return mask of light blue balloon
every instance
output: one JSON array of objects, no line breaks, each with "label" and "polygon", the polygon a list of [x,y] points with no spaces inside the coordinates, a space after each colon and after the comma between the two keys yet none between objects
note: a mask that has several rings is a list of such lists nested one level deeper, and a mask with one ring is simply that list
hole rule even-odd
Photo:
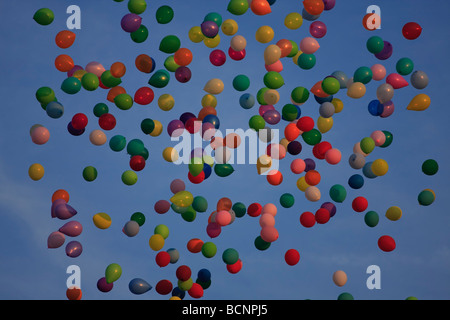
[{"label": "light blue balloon", "polygon": [[342,71],[335,71],[330,75],[336,78],[339,82],[340,86],[340,90],[341,89],[347,88],[347,83],[349,79],[348,78],[346,74]]},{"label": "light blue balloon", "polygon": [[255,97],[252,95],[248,93],[246,93],[240,96],[239,102],[242,108],[246,109],[250,109],[254,106],[255,102]]},{"label": "light blue balloon", "polygon": [[51,101],[53,102],[48,103],[46,107],[46,112],[48,116],[54,119],[57,119],[61,117],[64,113],[64,108],[62,104],[56,101]]},{"label": "light blue balloon", "polygon": [[140,278],[135,278],[131,280],[129,284],[129,289],[133,294],[137,294],[137,295],[145,293],[152,289],[152,287],[149,283],[144,280]]},{"label": "light blue balloon", "polygon": [[367,162],[364,166],[362,170],[364,176],[370,179],[376,178],[377,177],[373,172],[371,168],[373,161],[369,162]]}]

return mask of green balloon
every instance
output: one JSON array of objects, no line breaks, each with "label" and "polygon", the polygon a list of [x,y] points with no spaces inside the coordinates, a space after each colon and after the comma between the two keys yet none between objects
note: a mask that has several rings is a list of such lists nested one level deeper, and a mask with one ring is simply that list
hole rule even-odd
[{"label": "green balloon", "polygon": [[243,91],[247,90],[250,86],[250,80],[246,75],[240,74],[242,75],[237,75],[233,80],[232,84],[234,89],[238,91]]},{"label": "green balloon", "polygon": [[149,152],[147,148],[144,147],[144,148],[140,154],[138,155],[140,155],[146,160],[147,160],[149,156]]},{"label": "green balloon", "polygon": [[160,234],[166,240],[169,235],[169,229],[166,225],[162,224],[158,224],[154,229],[154,234]]},{"label": "green balloon", "polygon": [[434,202],[435,198],[434,193],[429,190],[424,190],[420,192],[418,196],[418,201],[420,205],[425,206],[431,205]]},{"label": "green balloon", "polygon": [[212,21],[216,23],[218,27],[220,27],[222,23],[222,17],[219,13],[215,12],[210,12],[205,16],[204,21]]},{"label": "green balloon", "polygon": [[227,264],[232,264],[236,263],[239,259],[239,254],[236,249],[231,248],[227,248],[229,249],[224,250],[222,254],[222,260]]},{"label": "green balloon", "polygon": [[214,172],[215,172],[217,176],[224,177],[226,177],[230,175],[234,172],[234,168],[229,164],[225,164],[227,163],[223,164],[215,164],[214,167]]},{"label": "green balloon", "polygon": [[369,211],[365,214],[364,219],[364,220],[367,226],[371,227],[375,227],[378,224],[379,220],[379,216],[377,212],[373,211]]},{"label": "green balloon", "polygon": [[167,70],[160,69],[153,74],[148,82],[148,84],[157,88],[161,88],[166,87],[170,80],[170,75]]},{"label": "green balloon", "polygon": [[275,71],[269,71],[264,75],[263,80],[266,87],[270,89],[278,89],[282,87],[285,83],[283,78],[280,73],[279,73]]},{"label": "green balloon", "polygon": [[405,299],[406,300],[418,300],[418,298],[413,296],[410,296]]},{"label": "green balloon", "polygon": [[127,171],[123,172],[121,179],[124,184],[129,186],[134,185],[137,181],[138,178],[136,173],[134,171],[130,170],[125,170]]},{"label": "green balloon", "polygon": [[166,24],[172,21],[172,20],[174,16],[174,12],[173,10],[170,6],[164,5],[160,7],[159,7],[156,12],[156,19],[159,24]]},{"label": "green balloon", "polygon": [[61,85],[61,90],[66,93],[69,94],[74,94],[78,93],[81,89],[82,85],[80,80],[78,78],[74,77],[69,77],[65,79],[64,80]]},{"label": "green balloon", "polygon": [[96,117],[100,117],[102,115],[106,113],[109,113],[109,107],[104,103],[99,103],[95,105],[93,109],[93,112]]},{"label": "green balloon", "polygon": [[384,148],[385,148],[389,146],[392,143],[393,139],[393,134],[391,132],[383,130],[382,132],[385,134],[386,138],[386,140],[384,144],[379,147]]},{"label": "green balloon", "polygon": [[122,83],[122,81],[120,78],[116,78],[111,74],[110,70],[107,70],[103,72],[100,78],[101,81],[103,85],[109,88],[115,87]]},{"label": "green balloon", "polygon": [[51,24],[54,20],[54,15],[53,11],[47,8],[42,8],[38,10],[37,10],[34,15],[33,18],[38,24],[43,25],[47,25]]},{"label": "green balloon", "polygon": [[128,4],[128,8],[130,12],[136,14],[140,14],[144,13],[147,7],[147,5],[146,0],[129,0]]},{"label": "green balloon", "polygon": [[396,68],[397,72],[401,75],[409,75],[414,69],[414,64],[412,60],[408,58],[404,57],[404,58],[399,59],[396,64]]},{"label": "green balloon", "polygon": [[204,166],[202,158],[197,157],[193,157],[188,165],[189,172],[190,172],[193,177],[198,176],[203,170]]},{"label": "green balloon", "polygon": [[322,136],[321,132],[318,130],[314,128],[312,130],[305,132],[302,133],[302,137],[306,144],[313,146],[321,142]]},{"label": "green balloon", "polygon": [[280,204],[285,208],[289,208],[293,206],[295,202],[295,199],[293,195],[289,193],[284,193],[280,198]]},{"label": "green balloon", "polygon": [[195,196],[192,205],[193,209],[197,212],[206,212],[208,205],[207,201],[204,197],[200,196]]},{"label": "green balloon", "polygon": [[353,81],[356,82],[360,82],[364,84],[365,84],[369,83],[372,79],[373,75],[372,70],[368,67],[362,66],[364,67],[360,67],[354,72]]},{"label": "green balloon", "polygon": [[267,250],[270,247],[271,243],[269,242],[264,241],[261,237],[262,236],[257,236],[254,241],[254,244],[257,249],[261,251]]},{"label": "green balloon", "polygon": [[232,209],[237,217],[239,218],[244,216],[245,215],[247,210],[246,206],[242,203],[241,202],[237,202],[233,204]]},{"label": "green balloon", "polygon": [[86,181],[90,182],[94,181],[97,177],[97,175],[98,173],[96,168],[92,166],[88,166],[83,169],[83,174],[82,172],[83,177]]},{"label": "green balloon", "polygon": [[247,0],[230,0],[228,6],[227,5],[227,9],[231,14],[238,15],[242,15],[248,11],[249,5]]},{"label": "green balloon", "polygon": [[291,52],[286,56],[288,57],[292,57],[296,56],[299,50],[298,44],[294,41],[292,40],[288,40],[290,41],[292,45],[292,48]]},{"label": "green balloon", "polygon": [[321,85],[324,92],[330,95],[333,95],[337,93],[340,89],[340,84],[338,80],[335,77],[329,76],[323,80]]},{"label": "green balloon", "polygon": [[105,278],[107,283],[112,283],[119,279],[122,273],[122,271],[121,266],[116,263],[111,263],[113,264],[108,265],[105,271]]},{"label": "green balloon", "polygon": [[266,123],[264,119],[261,115],[253,115],[249,120],[249,127],[254,130],[257,131],[258,131],[265,128]]},{"label": "green balloon", "polygon": [[167,70],[171,72],[175,72],[180,66],[179,65],[175,63],[174,59],[174,55],[170,55],[165,59],[164,66]]},{"label": "green balloon", "polygon": [[424,161],[422,165],[422,171],[427,175],[433,175],[437,173],[439,169],[439,166],[436,160],[432,159],[427,159],[429,160]]},{"label": "green balloon", "polygon": [[197,283],[205,290],[209,288],[212,282],[210,278],[208,281],[201,281],[198,279],[196,279],[196,283]]},{"label": "green balloon", "polygon": [[206,258],[210,258],[214,257],[217,252],[217,246],[212,242],[205,242],[202,246],[201,251],[204,257],[205,256]]},{"label": "green balloon", "polygon": [[154,131],[155,125],[155,124],[153,120],[148,118],[144,119],[143,119],[141,123],[141,129],[144,134],[149,134]]},{"label": "green balloon", "polygon": [[136,155],[140,155],[145,147],[143,142],[139,139],[133,139],[129,141],[127,145],[127,153],[132,156]]},{"label": "green balloon", "polygon": [[172,210],[177,213],[180,214],[188,210],[190,208],[188,207],[184,207],[178,206],[172,203],[171,206]]},{"label": "green balloon", "polygon": [[160,43],[159,50],[165,53],[172,54],[176,52],[180,47],[181,46],[181,42],[179,38],[177,36],[173,35],[168,35],[162,39]]},{"label": "green balloon", "polygon": [[354,298],[350,293],[344,292],[345,293],[341,293],[338,297],[337,300],[354,300]]},{"label": "green balloon", "polygon": [[35,94],[36,98],[41,104],[45,104],[46,105],[56,99],[55,92],[49,87],[42,87],[38,89]]},{"label": "green balloon", "polygon": [[193,280],[192,278],[188,278],[190,279],[184,281],[180,280],[178,280],[177,285],[178,283],[178,288],[183,291],[189,291],[193,284]]},{"label": "green balloon", "polygon": [[98,76],[92,73],[88,73],[84,74],[81,80],[81,84],[84,89],[88,91],[92,91],[96,90],[99,86],[99,80]]},{"label": "green balloon", "polygon": [[186,208],[188,209],[181,212],[181,214],[182,217],[185,221],[190,222],[194,221],[196,217],[196,212],[193,208],[192,205]]},{"label": "green balloon", "polygon": [[145,222],[145,215],[143,213],[139,212],[136,212],[131,215],[130,220],[133,221],[137,222],[140,225],[138,226],[142,226]]},{"label": "green balloon", "polygon": [[287,104],[283,106],[282,111],[282,119],[288,121],[292,121],[298,118],[298,107],[293,104]]},{"label": "green balloon", "polygon": [[120,135],[116,135],[110,138],[109,145],[111,149],[112,150],[116,152],[122,151],[126,146],[126,139],[124,136]]},{"label": "green balloon", "polygon": [[370,137],[365,137],[360,141],[360,145],[361,151],[362,151],[367,154],[371,153],[374,149],[375,147],[375,141]]},{"label": "green balloon", "polygon": [[133,105],[133,99],[130,94],[125,93],[121,93],[123,94],[119,94],[114,98],[114,102],[117,107],[122,110],[126,110],[130,109]]},{"label": "green balloon", "polygon": [[297,103],[303,103],[307,101],[309,97],[310,93],[309,92],[306,88],[300,86],[295,88],[294,88],[291,93],[291,97],[294,102]]},{"label": "green balloon", "polygon": [[135,31],[130,33],[130,36],[133,42],[134,41],[136,43],[142,43],[146,40],[147,40],[149,33],[148,29],[145,25],[141,24],[139,28]]},{"label": "green balloon", "polygon": [[330,196],[333,201],[341,203],[344,201],[347,195],[346,189],[342,185],[338,184],[335,184],[330,188],[329,193]]},{"label": "green balloon", "polygon": [[384,42],[382,38],[378,36],[372,36],[367,40],[366,45],[368,51],[374,54],[380,53],[383,50],[384,46]]},{"label": "green balloon", "polygon": [[316,62],[316,58],[314,54],[308,54],[302,53],[298,58],[297,63],[300,68],[306,70],[312,69],[315,66]]},{"label": "green balloon", "polygon": [[259,90],[258,89],[257,96],[256,95],[257,99],[257,100],[259,104],[263,105],[267,105],[267,103],[264,99],[264,93],[268,90],[270,89],[266,87],[264,87]]}]

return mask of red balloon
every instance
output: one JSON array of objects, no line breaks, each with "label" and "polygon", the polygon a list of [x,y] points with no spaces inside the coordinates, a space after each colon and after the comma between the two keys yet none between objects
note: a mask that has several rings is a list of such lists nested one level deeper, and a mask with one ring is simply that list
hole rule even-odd
[{"label": "red balloon", "polygon": [[324,10],[325,5],[324,4],[323,0],[304,0],[303,3],[304,8],[309,14],[314,15],[320,15]]},{"label": "red balloon", "polygon": [[207,226],[206,231],[209,237],[214,238],[220,235],[221,231],[221,227],[218,223],[214,222],[209,222]]},{"label": "red balloon", "polygon": [[188,291],[188,294],[193,298],[198,299],[202,297],[204,292],[203,288],[200,284],[196,283],[193,283],[191,287]]},{"label": "red balloon", "polygon": [[418,38],[421,34],[422,30],[422,27],[417,23],[413,22],[409,22],[404,25],[402,29],[402,33],[405,38],[409,40],[413,40]]},{"label": "red balloon", "polygon": [[391,237],[387,235],[382,235],[378,240],[378,245],[381,250],[386,252],[390,252],[394,250],[396,248],[396,244],[394,239]]},{"label": "red balloon", "polygon": [[116,124],[116,119],[113,115],[109,113],[104,113],[106,114],[103,114],[99,117],[98,122],[100,127],[105,130],[111,130],[115,128]]},{"label": "red balloon", "polygon": [[325,141],[321,141],[321,142],[315,145],[314,146],[312,151],[314,156],[318,159],[323,160],[321,159],[325,159],[325,156],[326,152],[332,148],[332,146],[329,142]]},{"label": "red balloon", "polygon": [[312,212],[306,211],[307,212],[303,212],[300,216],[300,221],[301,225],[307,228],[313,227],[316,222],[316,220],[314,215]]},{"label": "red balloon", "polygon": [[304,117],[300,117],[297,122],[297,128],[301,130],[302,132],[306,132],[311,131],[314,127],[314,121],[311,117],[305,116]]},{"label": "red balloon", "polygon": [[202,126],[202,121],[195,117],[192,117],[187,120],[185,124],[185,128],[189,133],[193,134],[199,132],[199,131]]},{"label": "red balloon", "polygon": [[209,58],[211,63],[215,66],[222,66],[226,61],[226,54],[222,50],[218,49],[211,51]]},{"label": "red balloon", "polygon": [[148,87],[141,87],[135,92],[134,99],[135,102],[141,105],[147,105],[151,103],[153,101],[154,97],[154,93],[152,89]]},{"label": "red balloon", "polygon": [[165,200],[160,200],[156,202],[154,206],[154,210],[159,214],[162,214],[167,213],[171,206],[169,201]]},{"label": "red balloon", "polygon": [[285,138],[289,141],[294,141],[299,136],[301,132],[299,128],[297,127],[296,123],[292,122],[288,124],[287,124],[284,130],[284,134]]},{"label": "red balloon", "polygon": [[362,212],[366,210],[368,206],[368,202],[366,198],[359,196],[360,197],[356,197],[352,202],[352,207],[354,211],[358,212]]},{"label": "red balloon", "polygon": [[188,178],[191,183],[198,184],[204,181],[205,177],[205,172],[203,171],[196,176],[194,176],[190,173],[192,172],[188,172]]},{"label": "red balloon", "polygon": [[144,157],[139,155],[135,155],[130,158],[130,168],[135,171],[140,171],[144,169],[146,162]]},{"label": "red balloon", "polygon": [[300,259],[300,255],[298,251],[294,249],[289,249],[285,254],[285,260],[288,265],[292,266],[296,265],[299,261]]},{"label": "red balloon", "polygon": [[243,266],[241,259],[237,259],[239,260],[235,263],[233,264],[227,264],[226,267],[229,273],[235,274],[239,272],[242,268],[242,264]]},{"label": "red balloon", "polygon": [[323,208],[321,208],[317,210],[315,214],[315,219],[318,224],[324,224],[328,222],[330,218],[330,213],[327,209]]},{"label": "red balloon", "polygon": [[78,113],[74,115],[71,122],[72,123],[72,127],[77,130],[81,130],[85,128],[86,127],[88,123],[88,119],[86,115],[82,113]]},{"label": "red balloon", "polygon": [[157,292],[158,293],[162,295],[166,295],[172,292],[173,286],[171,282],[169,280],[163,279],[164,280],[160,280],[156,285],[155,289]]},{"label": "red balloon", "polygon": [[159,267],[163,267],[167,266],[170,262],[170,255],[168,252],[164,251],[159,251],[155,258],[155,260],[156,262]]},{"label": "red balloon", "polygon": [[247,209],[247,213],[249,216],[256,217],[260,215],[262,211],[262,207],[261,204],[257,203],[252,203]]},{"label": "red balloon", "polygon": [[189,266],[186,265],[182,265],[178,267],[176,271],[176,276],[178,280],[182,281],[186,281],[191,278],[192,272]]},{"label": "red balloon", "polygon": [[229,55],[231,59],[238,61],[244,59],[246,55],[246,50],[244,49],[241,51],[236,51],[234,50],[230,47],[228,51],[228,55]]},{"label": "red balloon", "polygon": [[82,296],[82,290],[76,287],[71,287],[66,290],[66,295],[69,300],[81,300]]}]

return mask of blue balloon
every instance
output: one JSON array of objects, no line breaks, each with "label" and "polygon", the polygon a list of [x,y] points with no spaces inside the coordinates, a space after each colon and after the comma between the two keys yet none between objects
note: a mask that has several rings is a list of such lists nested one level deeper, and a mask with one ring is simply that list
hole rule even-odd
[{"label": "blue balloon", "polygon": [[245,109],[250,109],[254,106],[255,102],[255,97],[252,95],[248,93],[242,94],[239,100],[240,106]]},{"label": "blue balloon", "polygon": [[204,167],[203,170],[205,174],[205,179],[206,179],[211,175],[212,171],[212,169],[210,165],[206,163],[204,163]]},{"label": "blue balloon", "polygon": [[210,123],[214,125],[215,129],[219,129],[220,123],[219,118],[216,116],[212,114],[210,114],[204,117],[202,122],[205,123]]},{"label": "blue balloon", "polygon": [[372,163],[374,162],[367,162],[364,166],[362,170],[364,176],[370,179],[376,178],[377,177],[373,172],[371,169]]},{"label": "blue balloon", "polygon": [[364,184],[364,177],[359,174],[355,174],[351,176],[348,181],[349,186],[354,189],[360,189]]},{"label": "blue balloon", "polygon": [[61,117],[64,113],[64,109],[63,105],[56,101],[51,101],[53,102],[48,103],[46,107],[46,112],[48,116],[54,119],[57,119]]},{"label": "blue balloon", "polygon": [[379,100],[372,100],[368,105],[368,110],[371,115],[375,116],[379,116],[383,113],[384,107],[380,102]]},{"label": "blue balloon", "polygon": [[200,270],[199,269],[197,276],[199,281],[204,282],[208,282],[211,278],[211,274],[209,270],[204,268]]},{"label": "blue balloon", "polygon": [[149,283],[144,280],[140,278],[134,278],[136,279],[132,279],[129,283],[129,289],[133,294],[137,294],[137,295],[145,293],[152,289],[152,287]]},{"label": "blue balloon", "polygon": [[325,102],[331,102],[333,100],[333,96],[331,95],[327,97],[319,97],[315,95],[314,96],[315,100],[320,104],[324,103]]},{"label": "blue balloon", "polygon": [[330,75],[336,78],[339,81],[340,85],[340,89],[344,89],[347,88],[347,84],[349,79],[348,78],[346,74],[342,71],[335,71]]},{"label": "blue balloon", "polygon": [[185,296],[185,291],[180,289],[179,287],[175,287],[172,291],[172,296],[177,296],[181,299],[183,299]]}]

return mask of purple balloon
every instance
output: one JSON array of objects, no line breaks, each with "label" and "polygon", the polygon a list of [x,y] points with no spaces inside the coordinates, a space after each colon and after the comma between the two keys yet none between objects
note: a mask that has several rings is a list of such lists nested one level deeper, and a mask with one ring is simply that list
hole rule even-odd
[{"label": "purple balloon", "polygon": [[323,208],[327,209],[330,213],[330,217],[333,217],[335,215],[336,211],[336,207],[333,203],[329,202],[326,202],[321,205],[321,208]]},{"label": "purple balloon", "polygon": [[58,231],[53,231],[49,236],[47,241],[48,247],[49,248],[58,248],[64,244],[65,240],[65,235],[62,233]]},{"label": "purple balloon", "polygon": [[213,38],[218,34],[219,30],[219,28],[217,24],[213,21],[204,21],[201,25],[201,30],[204,36],[208,38]]},{"label": "purple balloon", "polygon": [[52,218],[56,218],[57,217],[55,211],[55,209],[58,205],[63,204],[67,204],[65,200],[63,199],[56,199],[56,200],[52,202],[51,211],[51,216]]},{"label": "purple balloon", "polygon": [[385,60],[391,57],[393,53],[393,47],[391,43],[387,41],[384,41],[384,47],[382,51],[376,54],[375,55],[376,58],[380,60]]},{"label": "purple balloon", "polygon": [[309,158],[305,159],[304,158],[305,166],[306,164],[305,169],[304,171],[306,172],[310,170],[314,170],[316,166],[315,161],[313,159]]},{"label": "purple balloon", "polygon": [[180,115],[179,120],[181,120],[185,125],[187,121],[192,118],[196,118],[196,115],[190,112],[184,112],[184,113]]},{"label": "purple balloon", "polygon": [[200,158],[202,159],[205,154],[206,156],[206,154],[203,148],[195,148],[191,151],[190,158],[191,159],[195,157],[196,158]]},{"label": "purple balloon", "polygon": [[77,214],[77,212],[74,208],[67,204],[60,204],[56,206],[54,212],[56,217],[62,220],[65,220],[70,218]]},{"label": "purple balloon", "polygon": [[75,258],[82,254],[82,246],[80,242],[76,241],[72,241],[67,244],[65,249],[66,253],[66,255],[72,258]]},{"label": "purple balloon", "polygon": [[310,24],[310,34],[315,38],[321,38],[325,36],[327,32],[327,29],[326,24],[320,21],[315,21]]},{"label": "purple balloon", "polygon": [[281,118],[281,117],[280,113],[276,110],[269,110],[264,113],[263,117],[266,122],[271,125],[274,125],[280,122]]},{"label": "purple balloon", "polygon": [[177,137],[181,135],[183,133],[184,129],[184,123],[180,120],[176,119],[169,122],[169,123],[167,127],[167,131],[170,137]]},{"label": "purple balloon", "polygon": [[186,66],[179,66],[175,72],[175,77],[180,83],[184,83],[188,82],[191,78],[192,74],[191,70]]},{"label": "purple balloon", "polygon": [[294,155],[298,155],[302,150],[302,146],[300,142],[295,140],[288,143],[287,150],[289,154]]},{"label": "purple balloon", "polygon": [[214,136],[216,128],[215,128],[214,124],[207,122],[206,123],[202,123],[202,138],[207,141],[208,141]]},{"label": "purple balloon", "polygon": [[170,185],[170,189],[173,194],[175,194],[181,191],[184,191],[185,189],[185,183],[180,179],[176,179],[172,181]]},{"label": "purple balloon", "polygon": [[124,15],[121,21],[121,25],[122,29],[126,32],[131,33],[138,30],[139,29],[141,25],[142,19],[139,15],[132,13],[131,13]]},{"label": "purple balloon", "polygon": [[275,107],[272,105],[261,105],[259,108],[259,114],[262,116],[264,116],[265,113],[270,110],[275,110]]},{"label": "purple balloon", "polygon": [[386,118],[393,114],[395,107],[394,108],[394,103],[391,101],[389,101],[384,104],[382,104],[383,108],[383,112],[381,113],[380,117],[385,118]]},{"label": "purple balloon", "polygon": [[84,70],[82,66],[78,65],[75,65],[71,70],[67,72],[67,76],[70,77],[72,77],[75,72],[79,70]]},{"label": "purple balloon", "polygon": [[324,10],[328,10],[326,11],[333,9],[336,3],[336,0],[323,0],[324,4]]},{"label": "purple balloon", "polygon": [[113,282],[109,283],[107,282],[105,277],[101,277],[97,282],[97,286],[98,290],[105,293],[111,291],[113,288]]},{"label": "purple balloon", "polygon": [[165,200],[160,200],[156,202],[154,206],[154,210],[159,214],[163,214],[167,212],[168,212],[169,208],[170,210],[171,205],[169,201]]},{"label": "purple balloon", "polygon": [[74,136],[78,136],[82,135],[85,131],[85,128],[81,129],[82,130],[73,128],[71,120],[68,124],[67,129],[70,134]]},{"label": "purple balloon", "polygon": [[75,237],[80,235],[83,229],[81,223],[77,221],[71,221],[64,224],[60,229],[59,227],[59,232],[71,237]]}]

